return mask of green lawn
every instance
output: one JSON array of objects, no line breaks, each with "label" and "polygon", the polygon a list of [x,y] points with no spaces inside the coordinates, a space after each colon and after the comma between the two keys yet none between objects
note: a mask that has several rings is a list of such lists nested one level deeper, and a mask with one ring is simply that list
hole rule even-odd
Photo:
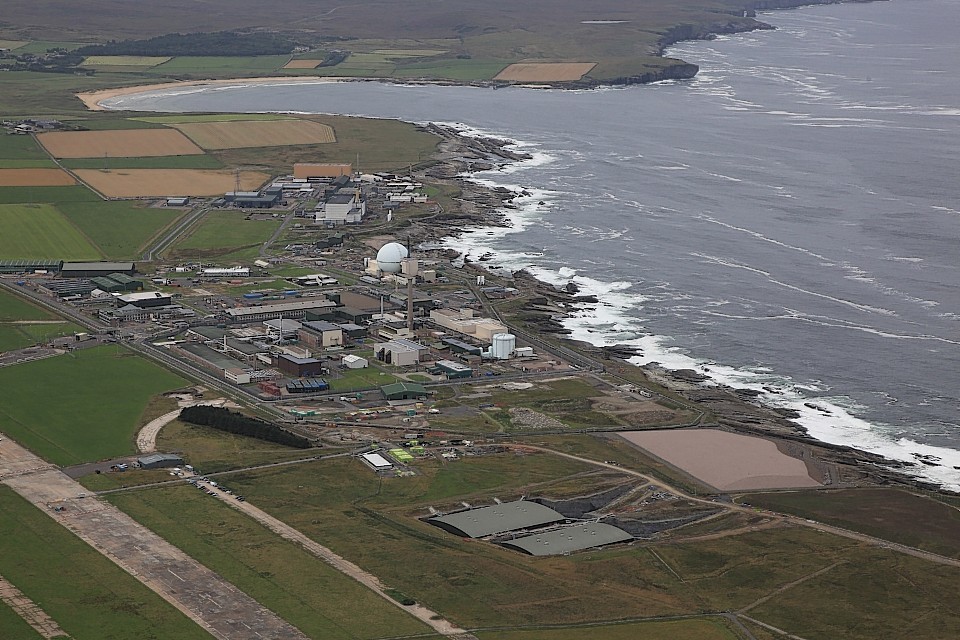
[{"label": "green lawn", "polygon": [[67,202],[58,205],[58,209],[64,213],[67,219],[88,237],[94,239],[101,252],[108,258],[114,259],[127,258],[135,258],[143,247],[162,230],[185,213],[181,210],[156,207],[146,207],[130,202],[118,201],[102,202]]},{"label": "green lawn", "polygon": [[44,309],[33,304],[25,299],[8,292],[5,290],[0,290],[0,322],[19,320],[44,320],[51,319],[55,317],[52,313]]},{"label": "green lawn", "polygon": [[400,78],[433,77],[464,81],[481,80],[492,78],[508,65],[511,61],[479,60],[449,60],[431,61],[414,64],[405,65],[396,69],[394,76]]},{"label": "green lawn", "polygon": [[[210,639],[209,635],[177,610],[84,542],[5,486],[0,487],[0,573],[39,606],[73,638],[80,640],[125,640],[138,637],[159,640]],[[30,635],[7,636],[6,614],[0,613],[3,640],[13,637],[31,638]]]},{"label": "green lawn", "polygon": [[95,260],[101,257],[100,251],[59,211],[55,207],[44,204],[9,204],[0,206],[0,227],[3,231],[0,235],[0,259],[40,259]]},{"label": "green lawn", "polygon": [[[115,345],[75,351],[70,354],[0,369],[0,383],[5,399],[0,408],[0,419],[9,435],[39,455],[56,464],[67,465],[129,454],[134,451],[133,437],[140,425],[140,417],[153,395],[182,386],[183,379]],[[44,381],[56,381],[56,402],[50,402],[50,386]]]},{"label": "green lawn", "polygon": [[199,249],[200,256],[210,257],[221,256],[226,258],[232,253],[245,249],[253,249],[255,254],[258,247],[270,237],[283,221],[279,218],[264,220],[246,220],[243,213],[234,211],[217,211],[208,213],[198,227],[194,229],[188,237],[177,244],[173,250],[173,255],[186,255],[196,257]]},{"label": "green lawn", "polygon": [[181,486],[176,488],[110,495],[108,500],[238,587],[253,598],[297,627],[310,637],[326,640],[368,639],[424,633],[427,627],[389,602],[305,551],[300,546],[282,539],[252,519],[191,486]]}]

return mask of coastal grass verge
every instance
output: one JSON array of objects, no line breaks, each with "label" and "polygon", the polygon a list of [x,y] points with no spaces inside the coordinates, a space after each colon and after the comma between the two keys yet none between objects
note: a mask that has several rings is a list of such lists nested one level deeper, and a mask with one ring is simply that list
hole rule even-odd
[{"label": "coastal grass verge", "polygon": [[[6,432],[24,446],[49,461],[59,465],[68,465],[126,455],[134,452],[134,435],[139,427],[141,414],[153,395],[183,386],[183,379],[119,347],[104,346],[75,351],[70,354],[25,363],[0,369],[0,383],[6,398],[0,410]],[[57,402],[49,402],[49,385],[41,380],[56,383]]]},{"label": "coastal grass verge", "polygon": [[106,499],[288,621],[310,637],[334,640],[371,639],[389,636],[407,636],[429,631],[426,626],[351,578],[339,572],[294,543],[284,540],[252,519],[191,486],[177,487],[111,494]]},{"label": "coastal grass verge", "polygon": [[208,633],[94,549],[7,487],[0,487],[0,574],[41,607],[70,637],[113,639],[136,637],[150,637],[158,640],[209,639]]},{"label": "coastal grass verge", "polygon": [[903,490],[884,488],[857,488],[825,491],[805,491],[747,494],[739,496],[738,500],[760,507],[815,520],[950,557],[960,558],[960,510],[933,499]]}]

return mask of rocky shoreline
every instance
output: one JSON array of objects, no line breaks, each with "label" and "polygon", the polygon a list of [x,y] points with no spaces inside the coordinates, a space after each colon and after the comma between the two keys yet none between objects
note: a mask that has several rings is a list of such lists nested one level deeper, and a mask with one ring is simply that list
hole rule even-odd
[{"label": "rocky shoreline", "polygon": [[[957,495],[953,492],[904,472],[911,465],[851,447],[823,442],[809,436],[805,428],[796,422],[797,411],[764,406],[758,399],[760,392],[710,384],[708,374],[692,370],[671,370],[654,363],[637,367],[627,361],[639,351],[630,345],[599,346],[569,339],[569,346],[596,360],[609,362],[612,370],[621,367],[635,367],[651,383],[667,389],[694,409],[711,418],[699,424],[774,440],[782,448],[811,454],[823,466],[835,469],[834,486],[848,486],[862,484],[898,486]],[[430,124],[422,128],[442,138],[432,162],[422,164],[415,173],[418,178],[433,183],[455,185],[461,189],[457,211],[448,211],[413,222],[406,230],[416,242],[433,244],[479,227],[502,227],[508,224],[504,210],[514,199],[523,195],[500,187],[490,188],[469,179],[469,173],[489,170],[531,158],[508,148],[512,142],[496,138],[468,136],[452,127]],[[502,278],[529,297],[530,303],[511,320],[520,321],[533,330],[562,337],[571,332],[563,326],[562,318],[581,306],[600,302],[595,296],[582,295],[574,282],[558,288],[539,280],[523,270],[508,274],[488,270],[481,261],[470,266],[486,271],[493,278]],[[443,255],[451,259],[460,256],[456,251],[446,250]]]}]

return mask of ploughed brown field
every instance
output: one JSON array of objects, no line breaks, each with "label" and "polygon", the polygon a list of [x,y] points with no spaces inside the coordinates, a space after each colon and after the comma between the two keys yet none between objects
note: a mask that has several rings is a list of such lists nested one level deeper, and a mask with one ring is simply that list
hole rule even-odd
[{"label": "ploughed brown field", "polygon": [[132,130],[81,131],[73,132],[51,132],[38,134],[37,139],[56,158],[128,157],[146,157],[184,155],[199,155],[205,153],[180,132],[174,129],[137,129]]},{"label": "ploughed brown field", "polygon": [[[158,169],[115,169],[107,171],[89,169],[75,171],[79,178],[101,193],[109,197],[133,198],[138,197],[203,196],[221,195],[228,191],[233,191],[236,185],[236,174],[228,170]],[[240,189],[245,190],[256,190],[271,177],[267,174],[253,171],[240,171]]]},{"label": "ploughed brown field", "polygon": [[203,148],[213,150],[255,147],[262,147],[319,144],[337,142],[332,127],[312,121],[291,119],[271,121],[242,121],[183,123],[174,126]]},{"label": "ploughed brown field", "polygon": [[723,491],[761,489],[815,487],[821,484],[811,477],[804,462],[781,452],[774,442],[760,438],[711,429],[682,429],[670,431],[625,432],[620,434],[627,440],[713,487]]},{"label": "ploughed brown field", "polygon": [[291,60],[282,68],[287,69],[314,69],[323,61],[320,60],[294,59],[296,60]]},{"label": "ploughed brown field", "polygon": [[552,82],[575,81],[580,79],[594,68],[597,63],[515,63],[508,66],[495,76],[493,80],[498,80],[518,82]]},{"label": "ploughed brown field", "polygon": [[77,183],[72,176],[61,169],[47,168],[26,168],[22,169],[0,169],[0,187],[17,186],[51,186],[72,185]]}]

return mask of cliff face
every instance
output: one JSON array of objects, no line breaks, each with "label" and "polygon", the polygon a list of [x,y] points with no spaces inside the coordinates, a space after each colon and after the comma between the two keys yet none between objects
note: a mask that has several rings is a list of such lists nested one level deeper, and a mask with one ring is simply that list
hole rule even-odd
[{"label": "cliff face", "polygon": [[680,61],[675,62],[677,63],[658,69],[649,71],[638,75],[621,77],[605,80],[602,84],[615,84],[620,85],[643,84],[667,80],[676,80],[693,78],[700,70],[697,65]]},{"label": "cliff face", "polygon": [[662,55],[665,48],[682,41],[710,39],[719,34],[728,34],[759,30],[766,30],[775,29],[771,25],[758,21],[750,17],[736,17],[728,20],[708,23],[678,25],[670,28],[658,39],[658,55]]}]

